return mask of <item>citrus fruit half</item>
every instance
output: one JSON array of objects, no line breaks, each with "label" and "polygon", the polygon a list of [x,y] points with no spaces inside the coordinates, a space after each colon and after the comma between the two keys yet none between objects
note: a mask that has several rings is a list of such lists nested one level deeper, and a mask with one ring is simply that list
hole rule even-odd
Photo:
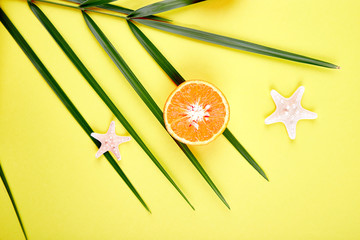
[{"label": "citrus fruit half", "polygon": [[229,120],[229,104],[221,91],[211,84],[207,82],[199,80],[190,80],[183,83],[176,88],[167,99],[164,110],[164,117],[165,125],[169,133],[176,139],[186,144],[195,145],[200,145],[209,143],[224,131]]}]

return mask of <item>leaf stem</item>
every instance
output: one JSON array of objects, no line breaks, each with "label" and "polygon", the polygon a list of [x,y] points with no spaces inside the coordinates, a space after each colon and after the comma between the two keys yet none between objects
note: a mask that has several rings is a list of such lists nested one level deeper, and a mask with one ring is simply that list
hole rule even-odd
[{"label": "leaf stem", "polygon": [[47,3],[60,6],[67,7],[75,9],[80,9],[78,10],[82,9],[77,6],[74,6],[61,3],[55,2],[44,0],[33,0],[32,2],[38,1],[39,2]]},{"label": "leaf stem", "polygon": [[89,9],[85,9],[77,6],[74,6],[66,4],[60,3],[44,0],[33,0],[33,2],[38,1],[36,2],[41,2],[56,5],[71,8],[80,10],[84,10],[89,12],[93,12],[105,15],[116,17],[124,19],[126,19],[126,17],[117,15],[115,14],[107,13],[96,10]]},{"label": "leaf stem", "polygon": [[89,9],[84,9],[84,11],[99,13],[105,15],[112,16],[124,19],[126,19],[126,17],[113,14],[103,12],[95,10]]}]

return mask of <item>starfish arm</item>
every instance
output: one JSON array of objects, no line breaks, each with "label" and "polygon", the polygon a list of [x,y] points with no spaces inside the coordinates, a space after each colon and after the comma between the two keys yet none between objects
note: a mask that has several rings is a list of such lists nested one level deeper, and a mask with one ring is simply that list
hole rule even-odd
[{"label": "starfish arm", "polygon": [[300,103],[305,90],[305,87],[304,86],[300,86],[290,98],[295,100],[296,102]]},{"label": "starfish arm", "polygon": [[104,134],[94,133],[95,132],[91,133],[91,136],[101,142],[103,142],[104,138]]},{"label": "starfish arm", "polygon": [[130,141],[131,139],[131,137],[117,136],[116,137],[116,141],[115,139],[117,145],[118,144],[119,144]]},{"label": "starfish arm", "polygon": [[300,115],[301,119],[316,119],[318,115],[315,113],[305,109],[302,109],[299,115]]},{"label": "starfish arm", "polygon": [[121,156],[119,151],[118,146],[115,147],[110,149],[110,151],[114,154],[117,159],[117,160],[121,160]]},{"label": "starfish arm", "polygon": [[114,134],[115,134],[115,121],[112,121],[110,124],[109,128],[107,133]]},{"label": "starfish arm", "polygon": [[106,152],[109,150],[104,146],[102,144],[101,146],[97,152],[95,156],[97,158],[98,158]]},{"label": "starfish arm", "polygon": [[285,100],[285,98],[275,90],[271,90],[271,92],[270,93],[276,106],[279,107],[279,104],[283,104]]},{"label": "starfish arm", "polygon": [[297,121],[291,121],[293,122],[288,122],[284,123],[287,131],[290,138],[290,139],[294,140],[296,136],[296,129]]},{"label": "starfish arm", "polygon": [[270,115],[270,116],[265,119],[265,124],[269,125],[270,124],[277,123],[275,122],[280,122],[280,119],[278,114],[276,110],[275,112]]}]

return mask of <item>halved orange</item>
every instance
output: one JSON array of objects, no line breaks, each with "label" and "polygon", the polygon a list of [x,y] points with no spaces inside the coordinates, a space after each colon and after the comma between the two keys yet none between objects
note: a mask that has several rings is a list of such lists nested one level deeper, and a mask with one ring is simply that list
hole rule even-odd
[{"label": "halved orange", "polygon": [[211,84],[207,82],[199,80],[190,80],[183,83],[176,88],[167,99],[164,110],[164,117],[165,125],[169,133],[176,139],[186,144],[195,145],[200,145],[209,143],[222,133],[225,129],[229,120],[229,104],[221,91]]}]

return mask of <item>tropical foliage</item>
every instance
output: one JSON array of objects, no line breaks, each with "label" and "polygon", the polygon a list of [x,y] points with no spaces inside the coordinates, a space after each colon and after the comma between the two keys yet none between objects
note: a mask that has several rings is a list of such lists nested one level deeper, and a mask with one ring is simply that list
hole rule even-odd
[{"label": "tropical foliage", "polygon": [[[166,0],[154,3],[135,10],[111,4],[114,0],[77,0],[57,1],[39,0],[33,1],[27,0],[30,9],[85,79],[119,121],[134,139],[171,184],[192,209],[195,209],[188,199],[151,151],[93,76],[64,38],[42,11],[36,4],[37,1],[69,8],[78,9],[82,14],[87,26],[103,49],[142,100],[151,111],[160,124],[164,127],[163,113],[159,107],[114,46],[88,13],[94,12],[115,17],[127,22],[131,31],[142,46],[177,86],[186,80],[181,75],[164,56],[160,51],[140,29],[136,24],[141,24],[174,34],[226,47],[307,64],[330,68],[338,68],[336,65],[312,58],[236,39],[173,24],[171,20],[155,15],[156,14],[200,2],[205,0]],[[0,17],[2,23],[60,100],[94,143],[99,147],[99,142],[89,136],[93,130],[42,62],[2,9],[0,7]],[[231,208],[219,190],[189,148],[184,144],[174,140],[175,142],[226,207]],[[263,178],[268,179],[265,173],[262,169],[231,132],[227,128],[223,134],[230,143]],[[145,202],[117,163],[110,154],[106,153],[106,158],[146,210],[151,211]],[[0,165],[0,175],[5,185],[26,238],[25,231],[17,208],[4,174]]]}]

